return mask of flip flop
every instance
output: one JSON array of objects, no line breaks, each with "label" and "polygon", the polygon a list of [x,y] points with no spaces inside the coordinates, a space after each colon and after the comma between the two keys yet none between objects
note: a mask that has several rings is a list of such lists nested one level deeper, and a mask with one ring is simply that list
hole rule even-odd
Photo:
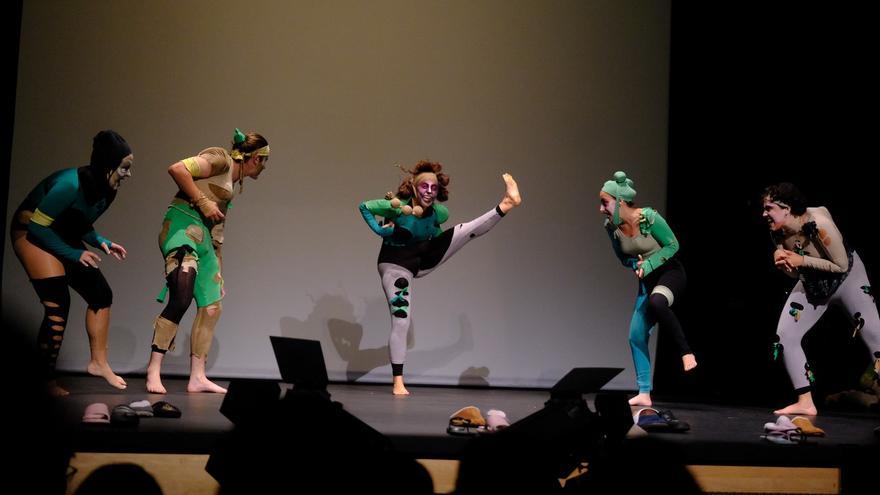
[{"label": "flip flop", "polygon": [[158,401],[152,405],[153,414],[157,417],[168,418],[179,418],[182,414],[180,409],[173,405],[165,401]]},{"label": "flip flop", "polygon": [[690,425],[686,422],[680,420],[676,418],[671,410],[663,410],[658,414],[666,420],[670,427],[669,431],[676,432],[685,432],[690,430]]},{"label": "flip flop", "polygon": [[487,418],[486,422],[488,431],[495,431],[500,430],[509,426],[509,422],[504,412],[500,410],[496,410],[492,409],[487,412]]},{"label": "flip flop", "polygon": [[643,416],[642,413],[647,411],[649,413],[644,416],[659,415],[659,410],[651,407],[644,407],[639,409],[634,413],[633,418],[633,424],[639,424],[640,418]]},{"label": "flip flop", "polygon": [[801,431],[804,435],[809,436],[824,437],[825,433],[823,429],[815,426],[807,417],[797,416],[792,420],[793,424],[797,426]]},{"label": "flip flop", "polygon": [[152,407],[148,400],[142,400],[130,403],[129,406],[136,412],[138,416],[143,417],[153,417],[154,415]]},{"label": "flip flop", "polygon": [[[634,416],[634,420],[636,425],[649,432],[665,432],[682,433],[690,430],[689,424],[676,418],[671,410],[659,410],[650,407],[646,407],[638,410]],[[641,414],[647,412],[649,414]]]},{"label": "flip flop", "polygon": [[791,419],[784,415],[778,417],[776,422],[771,422],[765,423],[764,428],[765,432],[785,432],[797,430],[799,428],[798,425],[794,424]]},{"label": "flip flop", "polygon": [[761,436],[761,438],[775,444],[786,445],[792,445],[806,443],[806,437],[796,430],[791,431],[773,431]]},{"label": "flip flop", "polygon": [[486,425],[486,421],[481,414],[480,410],[474,406],[467,406],[458,410],[451,415],[450,418],[449,424],[453,426],[479,427]]},{"label": "flip flop", "polygon": [[471,436],[476,435],[482,433],[486,431],[485,427],[481,426],[471,426],[473,427],[452,425],[450,424],[447,428],[447,433],[451,435],[462,436]]},{"label": "flip flop", "polygon": [[669,431],[670,427],[666,419],[661,416],[659,410],[649,407],[645,407],[638,410],[633,417],[634,421],[634,425],[639,427],[644,431],[649,432],[656,431],[654,432]]},{"label": "flip flop", "polygon": [[110,412],[106,403],[92,403],[86,407],[82,419],[82,423],[103,424],[110,424]]},{"label": "flip flop", "polygon": [[136,411],[128,405],[122,404],[114,407],[111,414],[111,423],[120,426],[134,426],[139,424],[139,417]]}]

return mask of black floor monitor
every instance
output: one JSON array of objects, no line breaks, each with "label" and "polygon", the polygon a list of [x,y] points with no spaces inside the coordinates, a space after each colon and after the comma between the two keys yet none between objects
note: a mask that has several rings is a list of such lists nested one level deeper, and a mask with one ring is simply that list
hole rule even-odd
[{"label": "black floor monitor", "polygon": [[329,382],[320,341],[278,336],[270,336],[271,343],[274,351],[281,376],[283,382],[294,384],[294,390],[311,390],[322,391],[326,389]]}]

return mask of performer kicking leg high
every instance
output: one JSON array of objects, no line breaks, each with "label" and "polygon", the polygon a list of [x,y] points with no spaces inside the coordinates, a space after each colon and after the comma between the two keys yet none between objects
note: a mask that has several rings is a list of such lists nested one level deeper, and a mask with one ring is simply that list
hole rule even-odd
[{"label": "performer kicking leg high", "polygon": [[[442,164],[421,160],[410,170],[405,170],[407,176],[400,184],[396,194],[390,193],[383,199],[365,201],[358,206],[366,222],[383,240],[378,259],[378,269],[391,314],[392,324],[389,345],[393,379],[393,395],[408,395],[403,378],[403,367],[405,359],[407,335],[411,324],[412,279],[426,276],[449,259],[471,240],[488,232],[512,209],[522,202],[516,182],[509,174],[503,174],[506,190],[504,197],[493,209],[473,220],[443,231],[440,226],[449,218],[448,208],[438,203],[448,200],[448,175],[442,172]],[[376,216],[384,217],[384,223],[377,222]]]}]

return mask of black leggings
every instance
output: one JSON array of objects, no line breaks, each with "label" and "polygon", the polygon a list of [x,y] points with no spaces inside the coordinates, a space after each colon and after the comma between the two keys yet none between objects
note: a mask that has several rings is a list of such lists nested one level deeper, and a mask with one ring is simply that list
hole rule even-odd
[{"label": "black leggings", "polygon": [[68,286],[72,288],[83,297],[92,312],[112,306],[112,291],[100,270],[70,263],[64,263],[66,274],[62,276],[30,280],[44,308],[44,315],[37,337],[38,346],[47,368],[47,379],[54,379],[57,360],[67,323],[71,301]]},{"label": "black leggings", "polygon": [[[686,275],[683,265],[673,258],[648,275],[644,280],[647,291],[650,295],[648,303],[650,312],[661,328],[672,336],[676,343],[682,356],[692,353],[686,339],[681,325],[677,317],[671,308],[672,303],[683,295],[687,284]],[[671,294],[672,300],[668,299]]]}]

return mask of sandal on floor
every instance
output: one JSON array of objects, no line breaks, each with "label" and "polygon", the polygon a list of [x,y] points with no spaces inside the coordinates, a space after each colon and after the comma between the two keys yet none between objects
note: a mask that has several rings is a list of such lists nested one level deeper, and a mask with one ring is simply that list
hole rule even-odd
[{"label": "sandal on floor", "polygon": [[675,417],[671,410],[664,410],[659,413],[661,417],[665,419],[670,427],[668,431],[675,432],[685,432],[690,430],[690,425],[686,422],[680,420]]},{"label": "sandal on floor", "polygon": [[814,425],[808,418],[800,416],[796,416],[791,422],[798,427],[804,435],[808,436],[825,437],[825,434],[824,430]]},{"label": "sandal on floor", "polygon": [[477,407],[473,406],[466,406],[453,413],[450,417],[449,425],[455,426],[478,427],[483,427],[486,425],[486,421]]},{"label": "sandal on floor", "polygon": [[94,403],[86,406],[82,419],[82,423],[105,424],[110,424],[110,412],[106,403]]},{"label": "sandal on floor", "polygon": [[451,435],[462,436],[471,436],[476,435],[482,433],[486,431],[485,427],[481,426],[458,426],[450,424],[447,428],[447,433]]},{"label": "sandal on floor", "polygon": [[765,432],[772,432],[776,431],[781,432],[786,432],[796,430],[799,428],[798,425],[794,424],[786,415],[782,415],[778,417],[776,422],[771,422],[765,423],[764,428]]},{"label": "sandal on floor", "polygon": [[128,405],[122,404],[114,407],[111,414],[111,424],[118,426],[134,426],[139,424],[139,417],[136,411]]},{"label": "sandal on floor", "polygon": [[152,407],[148,400],[144,400],[132,402],[128,405],[141,417],[153,417],[154,415]]},{"label": "sandal on floor", "polygon": [[638,410],[633,417],[635,426],[636,425],[648,432],[685,432],[690,430],[690,425],[684,421],[678,420],[670,410],[660,410],[650,407],[645,407]]},{"label": "sandal on floor", "polygon": [[509,426],[509,422],[504,412],[500,410],[496,410],[492,409],[487,412],[487,431],[495,431],[503,429]]},{"label": "sandal on floor", "polygon": [[786,445],[792,445],[806,443],[806,437],[798,430],[794,430],[790,431],[773,431],[761,436],[761,438],[775,444]]},{"label": "sandal on floor", "polygon": [[165,401],[158,401],[152,405],[153,414],[157,417],[168,418],[179,418],[182,414],[180,409],[169,403]]}]

